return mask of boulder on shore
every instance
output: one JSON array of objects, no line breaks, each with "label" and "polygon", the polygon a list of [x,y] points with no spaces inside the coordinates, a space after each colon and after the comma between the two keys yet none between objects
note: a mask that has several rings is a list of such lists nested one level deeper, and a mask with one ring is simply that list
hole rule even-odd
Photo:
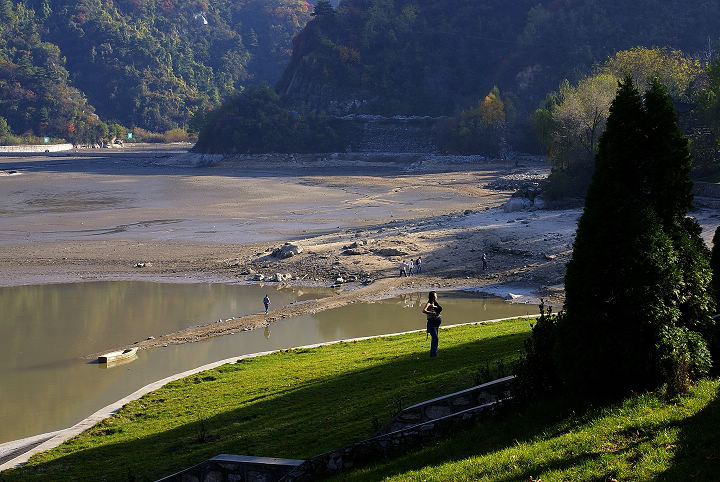
[{"label": "boulder on shore", "polygon": [[288,274],[276,273],[271,280],[272,281],[277,282],[281,282],[292,279],[292,275]]},{"label": "boulder on shore", "polygon": [[293,243],[284,243],[280,248],[275,248],[272,252],[272,256],[284,259],[292,257],[303,252],[303,248],[299,244]]},{"label": "boulder on shore", "polygon": [[528,209],[532,206],[532,201],[527,198],[514,197],[509,200],[503,205],[503,211],[507,213],[522,211]]}]

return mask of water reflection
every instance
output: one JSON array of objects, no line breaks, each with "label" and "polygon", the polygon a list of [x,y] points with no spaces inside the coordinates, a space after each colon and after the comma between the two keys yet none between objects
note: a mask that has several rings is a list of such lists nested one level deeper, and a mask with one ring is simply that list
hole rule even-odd
[{"label": "water reflection", "polygon": [[[263,308],[262,298],[269,290],[274,306],[279,307],[297,300],[313,299],[329,295],[331,290],[324,288],[282,289],[272,286],[248,286],[203,283],[94,282],[84,283],[25,286],[0,288],[0,442],[68,426],[111,401],[111,397],[121,398],[139,386],[130,375],[119,377],[118,373],[139,371],[133,366],[140,361],[102,371],[80,358],[88,354],[196,325],[261,312]],[[151,371],[142,380],[147,383],[159,373]]]},{"label": "water reflection", "polygon": [[[0,420],[0,443],[69,426],[97,410],[156,380],[215,361],[239,355],[347,338],[376,335],[425,328],[425,316],[420,312],[427,293],[411,294],[372,303],[354,304],[333,310],[279,321],[262,329],[204,341],[139,352],[136,361],[107,368],[77,357],[152,335],[180,329],[203,320],[211,321],[264,310],[261,300],[268,287],[213,284],[172,284],[116,282],[0,288]],[[531,305],[510,305],[498,300],[460,293],[440,293],[445,325],[533,313],[538,309]],[[327,294],[328,290],[303,288],[301,292],[275,291],[270,294],[274,306],[278,307],[297,299],[311,299]]]}]

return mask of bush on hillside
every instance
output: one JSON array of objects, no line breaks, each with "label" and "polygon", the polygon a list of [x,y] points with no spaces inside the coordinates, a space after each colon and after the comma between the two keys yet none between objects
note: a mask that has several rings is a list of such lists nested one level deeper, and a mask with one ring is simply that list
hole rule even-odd
[{"label": "bush on hillside", "polygon": [[310,152],[325,152],[341,150],[343,143],[327,117],[316,114],[304,114],[289,110],[281,106],[278,95],[266,86],[248,88],[205,115],[205,123],[200,131],[195,150],[202,152],[223,153]]}]

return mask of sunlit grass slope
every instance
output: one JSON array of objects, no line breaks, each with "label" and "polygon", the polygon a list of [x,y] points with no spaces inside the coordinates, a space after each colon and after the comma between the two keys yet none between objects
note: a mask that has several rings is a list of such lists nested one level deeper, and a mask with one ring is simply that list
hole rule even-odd
[{"label": "sunlit grass slope", "polygon": [[294,350],[251,359],[174,382],[125,406],[117,414],[55,449],[34,457],[26,467],[0,474],[0,480],[32,479],[63,480],[153,480],[190,466],[221,453],[294,458],[307,458],[367,437],[397,411],[414,403],[474,385],[489,364],[493,368],[500,360],[506,365],[519,356],[530,329],[529,320],[516,320],[483,325],[470,325],[440,331],[440,358],[429,359],[429,344],[424,333],[379,338],[353,343],[343,343],[306,350]]},{"label": "sunlit grass slope", "polygon": [[720,481],[720,381],[702,381],[689,395],[670,402],[655,394],[644,394],[632,397],[617,405],[576,414],[567,410],[561,401],[544,402],[535,406],[473,428],[437,443],[414,450],[402,456],[380,461],[376,465],[340,475],[337,480],[359,481],[374,480],[413,481],[516,481],[541,480],[545,482],[558,481],[640,481],[657,480],[680,481]]}]

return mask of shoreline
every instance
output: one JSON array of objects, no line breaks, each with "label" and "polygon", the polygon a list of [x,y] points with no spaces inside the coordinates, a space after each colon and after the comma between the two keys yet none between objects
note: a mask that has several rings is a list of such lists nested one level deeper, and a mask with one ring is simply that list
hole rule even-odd
[{"label": "shoreline", "polygon": [[[0,157],[0,169],[17,170],[18,174],[1,178],[8,195],[0,206],[0,287],[37,284],[112,281],[255,284],[251,279],[256,276],[289,275],[291,279],[282,283],[294,286],[340,285],[336,295],[273,309],[269,318],[261,313],[209,323],[124,346],[107,347],[97,354],[77,354],[87,359],[115,349],[134,347],[148,349],[203,340],[240,331],[264,327],[269,322],[416,291],[477,291],[500,295],[522,295],[513,302],[544,298],[548,304],[561,305],[564,300],[563,279],[581,209],[504,211],[516,184],[541,178],[550,170],[535,163],[517,167],[510,161],[473,161],[437,165],[434,157],[418,155],[414,163],[344,161],[341,155],[318,162],[287,164],[256,155],[256,161],[232,159],[203,167],[191,166],[175,151],[149,147],[141,151],[88,152],[42,157]],[[696,211],[707,243],[718,223],[718,214],[711,208]],[[423,257],[423,273],[413,277],[397,277],[401,261]],[[285,259],[272,256],[272,251],[290,240],[304,249],[296,255]],[[488,253],[488,270],[482,270],[481,254]],[[338,278],[359,280],[338,283]]]},{"label": "shoreline", "polygon": [[[544,178],[550,170],[543,163],[490,160],[473,156],[462,158],[417,154],[412,156],[333,154],[319,159],[273,155],[228,157],[198,168],[187,161],[195,155],[175,146],[143,146],[137,149],[100,150],[45,157],[0,157],[0,169],[13,169],[20,174],[1,178],[7,193],[0,210],[0,286],[117,280],[246,283],[258,275],[270,279],[280,274],[286,283],[298,286],[339,285],[338,294],[312,303],[294,304],[272,311],[270,318],[258,313],[219,323],[208,323],[134,344],[105,347],[104,352],[135,346],[144,349],[189,342],[265,326],[267,322],[409,292],[429,290],[480,290],[519,302],[545,299],[548,304],[561,305],[564,300],[563,279],[581,209],[512,211],[504,208],[518,186]],[[398,278],[400,262],[423,256],[423,273],[417,277]],[[708,208],[697,211],[707,243],[717,223],[717,213]],[[272,252],[287,242],[298,243],[303,251],[289,258],[273,257]],[[488,270],[482,270],[481,254],[487,253]]]},{"label": "shoreline", "polygon": [[[0,471],[13,468],[25,463],[35,454],[55,448],[71,438],[83,432],[103,420],[111,416],[126,404],[162,387],[171,382],[204,371],[210,370],[226,364],[235,363],[241,360],[278,353],[280,349],[235,356],[207,364],[169,376],[146,385],[125,397],[98,410],[89,416],[68,428],[24,438],[0,444],[0,459],[8,458],[5,462],[0,463]],[[349,343],[377,338],[403,335],[421,332],[426,330],[420,329],[396,333],[352,338],[300,346],[291,349],[308,349],[342,343]],[[540,315],[529,315],[441,326],[441,330],[460,326],[495,323],[507,320],[522,318],[533,318]]]}]

